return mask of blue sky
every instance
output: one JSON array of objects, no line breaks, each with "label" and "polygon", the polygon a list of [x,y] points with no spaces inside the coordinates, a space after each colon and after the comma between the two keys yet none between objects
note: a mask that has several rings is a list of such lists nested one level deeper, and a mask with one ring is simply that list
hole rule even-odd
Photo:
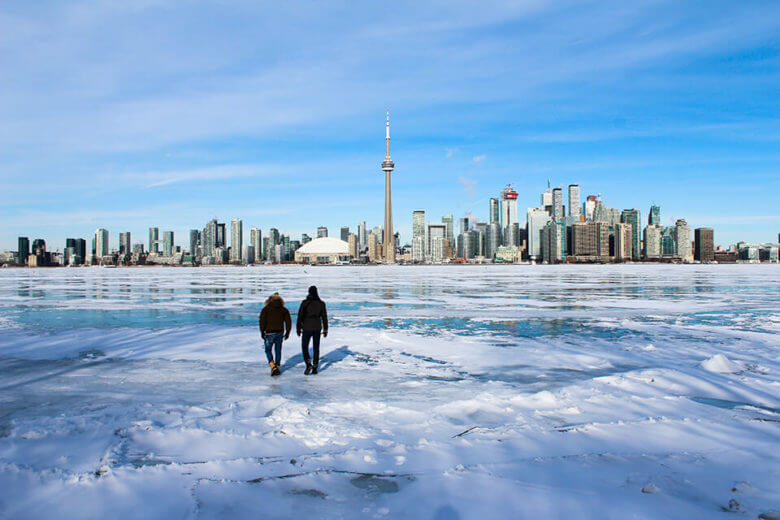
[{"label": "blue sky", "polygon": [[469,211],[487,219],[488,200],[510,182],[518,191],[521,211],[537,204],[549,178],[553,185],[580,184],[584,195],[600,193],[608,207],[639,208],[645,221],[650,203],[660,204],[664,224],[683,217],[693,226],[714,226],[717,243],[776,241],[780,226],[780,2],[655,1],[375,2],[364,3],[324,2],[148,2],[4,2],[0,7],[0,221],[0,249],[16,249],[16,236],[44,237],[53,249],[63,249],[66,236],[90,238],[97,227],[107,227],[114,248],[120,231],[132,231],[134,242],[145,241],[149,225],[175,231],[177,244],[185,245],[189,228],[202,228],[210,218],[243,218],[244,229],[276,227],[296,237],[326,224],[335,236],[339,226],[382,223],[385,106],[391,110],[395,226],[408,242],[413,208],[425,208],[432,220]]}]

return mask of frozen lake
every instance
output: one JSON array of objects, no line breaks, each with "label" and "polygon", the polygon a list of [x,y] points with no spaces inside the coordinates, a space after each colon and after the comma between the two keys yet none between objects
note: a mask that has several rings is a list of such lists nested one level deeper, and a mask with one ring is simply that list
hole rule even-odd
[{"label": "frozen lake", "polygon": [[[780,265],[680,266],[647,265],[583,266],[255,267],[0,270],[0,518],[285,518],[304,515],[310,518],[733,518],[736,511],[750,518],[780,508]],[[257,315],[268,294],[279,290],[293,314],[312,283],[318,286],[331,317],[331,334],[324,341],[320,375],[304,377],[298,337],[285,343],[282,377],[270,379],[257,328]]]}]

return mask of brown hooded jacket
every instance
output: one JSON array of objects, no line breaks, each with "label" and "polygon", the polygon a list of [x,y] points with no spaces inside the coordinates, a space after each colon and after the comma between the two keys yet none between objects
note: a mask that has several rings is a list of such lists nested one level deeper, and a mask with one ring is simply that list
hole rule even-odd
[{"label": "brown hooded jacket", "polygon": [[284,306],[284,301],[278,293],[275,293],[267,299],[259,317],[259,326],[261,335],[284,332],[285,336],[289,336],[292,324],[289,311]]}]

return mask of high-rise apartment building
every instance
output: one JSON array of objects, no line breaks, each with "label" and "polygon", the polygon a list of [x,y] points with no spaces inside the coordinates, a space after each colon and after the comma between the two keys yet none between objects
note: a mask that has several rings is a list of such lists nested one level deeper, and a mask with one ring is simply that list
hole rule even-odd
[{"label": "high-rise apartment building", "polygon": [[321,238],[328,237],[328,228],[324,226],[321,226],[317,228],[317,238]]},{"label": "high-rise apartment building", "polygon": [[714,261],[714,232],[712,228],[696,228],[694,232],[694,260],[702,262],[710,262]]},{"label": "high-rise apartment building", "polygon": [[495,256],[496,252],[501,245],[501,239],[502,237],[500,225],[499,221],[493,221],[486,227],[485,248],[485,257],[491,261]]},{"label": "high-rise apartment building", "polygon": [[[444,242],[446,239],[446,225],[439,223],[432,223],[427,225],[427,242],[426,246],[427,250],[426,256],[430,257],[430,260],[436,262],[444,260]],[[435,247],[437,251],[433,251]]]},{"label": "high-rise apartment building", "polygon": [[584,206],[584,216],[586,221],[594,221],[594,214],[596,206],[598,199],[595,195],[589,195],[586,199]]},{"label": "high-rise apartment building", "polygon": [[98,228],[95,233],[96,249],[96,255],[99,259],[109,254],[109,234],[107,230],[102,228]]},{"label": "high-rise apartment building", "polygon": [[578,220],[582,212],[582,209],[580,205],[580,190],[579,185],[575,184],[570,184],[568,187],[568,214],[570,217],[574,217],[575,221]]},{"label": "high-rise apartment building", "polygon": [[656,205],[652,205],[649,212],[648,219],[648,225],[661,226],[660,207]]},{"label": "high-rise apartment building", "polygon": [[517,199],[518,195],[516,191],[512,189],[511,185],[509,185],[500,193],[500,223],[502,231],[509,227],[514,223],[518,223],[518,218]]},{"label": "high-rise apartment building", "polygon": [[582,257],[605,258],[609,256],[609,224],[605,222],[576,222],[572,224],[572,255],[578,257]]},{"label": "high-rise apartment building", "polygon": [[250,244],[254,249],[254,258],[252,263],[258,263],[262,261],[262,232],[260,228],[253,227],[250,231]]},{"label": "high-rise apartment building", "polygon": [[540,260],[549,263],[559,263],[565,261],[567,247],[566,244],[566,227],[565,222],[561,221],[550,220],[542,229],[540,234],[541,246],[541,255]]},{"label": "high-rise apartment building", "polygon": [[553,196],[552,189],[549,185],[549,179],[548,181],[548,186],[546,190],[542,193],[540,198],[541,206],[552,218],[553,215]]},{"label": "high-rise apartment building", "polygon": [[348,249],[350,255],[354,258],[358,258],[359,254],[358,249],[358,244],[357,235],[353,234],[354,233],[349,233],[347,237]]},{"label": "high-rise apartment building", "polygon": [[375,262],[378,258],[378,251],[377,235],[372,232],[368,234],[368,243],[367,248],[368,254],[368,258],[370,262]]},{"label": "high-rise apartment building", "polygon": [[27,260],[30,254],[30,242],[28,237],[18,237],[17,263],[21,265],[27,265]]},{"label": "high-rise apartment building", "polygon": [[427,249],[425,225],[425,210],[414,210],[412,216],[412,260],[418,262],[422,261],[427,253]]},{"label": "high-rise apartment building", "polygon": [[562,189],[560,188],[553,188],[552,193],[552,218],[556,221],[563,221],[564,217],[564,211]]},{"label": "high-rise apartment building", "polygon": [[162,244],[163,246],[162,254],[167,257],[173,256],[174,250],[174,231],[164,231],[163,234]]},{"label": "high-rise apartment building", "polygon": [[361,221],[358,226],[358,231],[357,235],[358,241],[358,247],[359,251],[363,251],[367,246],[367,240],[368,236],[367,229],[365,221]]},{"label": "high-rise apartment building", "polygon": [[192,257],[194,259],[200,258],[201,254],[200,250],[201,236],[201,232],[197,229],[191,229],[189,232],[189,253]]},{"label": "high-rise apartment building", "polygon": [[633,248],[634,244],[633,239],[633,225],[625,222],[615,224],[614,229],[614,255],[616,260],[623,261],[631,259],[633,255]]},{"label": "high-rise apartment building", "polygon": [[226,225],[225,223],[216,223],[216,247],[226,249],[227,246]]},{"label": "high-rise apartment building", "polygon": [[230,254],[230,262],[240,262],[242,257],[243,239],[243,224],[241,219],[233,219],[231,222],[231,231]]},{"label": "high-rise apartment building", "polygon": [[119,236],[119,251],[120,255],[129,255],[132,253],[131,244],[131,232],[121,232]]},{"label": "high-rise apartment building", "polygon": [[537,208],[529,208],[527,214],[528,250],[529,259],[536,261],[541,261],[542,250],[541,249],[541,229],[550,221],[551,217],[549,213],[542,207]]},{"label": "high-rise apartment building", "polygon": [[350,233],[350,230],[348,226],[342,226],[340,229],[340,239],[345,242],[348,242],[348,238]]},{"label": "high-rise apartment building", "polygon": [[208,222],[201,235],[201,243],[202,255],[205,257],[216,257],[217,241],[218,223],[216,219],[213,219]]},{"label": "high-rise apartment building", "polygon": [[446,232],[445,236],[451,247],[454,243],[454,219],[453,215],[443,215],[441,221],[446,227]]},{"label": "high-rise apartment building", "polygon": [[661,254],[662,257],[673,257],[677,256],[676,235],[674,226],[661,227],[660,246]]},{"label": "high-rise apartment building", "polygon": [[621,222],[628,224],[632,227],[631,234],[631,256],[634,260],[641,258],[641,236],[640,232],[641,222],[640,211],[637,209],[627,209],[622,211],[621,218]]},{"label": "high-rise apartment building", "polygon": [[159,228],[155,227],[149,227],[149,243],[148,247],[149,252],[155,253],[159,253]]},{"label": "high-rise apartment building", "polygon": [[674,230],[676,247],[677,247],[677,256],[685,262],[689,262],[693,261],[693,253],[691,228],[689,227],[684,219],[678,219],[675,224]]},{"label": "high-rise apartment building", "polygon": [[498,198],[493,197],[489,199],[489,223],[500,223],[500,216],[499,203]]},{"label": "high-rise apartment building", "polygon": [[644,230],[644,258],[649,259],[658,259],[661,255],[661,228],[656,225],[647,225]]}]

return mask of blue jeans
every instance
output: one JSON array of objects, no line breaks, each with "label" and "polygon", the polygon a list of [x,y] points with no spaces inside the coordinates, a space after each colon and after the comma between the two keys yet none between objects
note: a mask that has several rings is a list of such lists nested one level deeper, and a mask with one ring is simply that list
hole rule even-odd
[{"label": "blue jeans", "polygon": [[309,348],[309,344],[310,340],[313,340],[313,364],[317,365],[319,361],[319,352],[321,333],[320,331],[302,331],[302,354],[305,362],[310,363]]},{"label": "blue jeans", "polygon": [[275,351],[276,361],[276,365],[281,365],[281,352],[284,333],[268,333],[265,338],[265,352],[269,363],[274,361],[274,358],[272,354],[272,347]]}]

